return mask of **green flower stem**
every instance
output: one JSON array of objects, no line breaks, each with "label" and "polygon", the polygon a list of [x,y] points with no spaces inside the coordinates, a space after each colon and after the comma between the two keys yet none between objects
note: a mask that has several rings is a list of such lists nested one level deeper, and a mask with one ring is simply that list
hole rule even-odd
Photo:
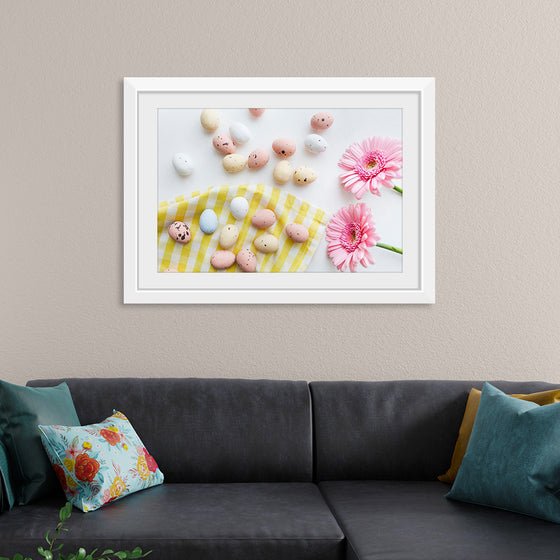
[{"label": "green flower stem", "polygon": [[400,248],[389,245],[382,243],[377,243],[376,246],[387,250],[395,252],[402,255],[403,254],[403,250]]},{"label": "green flower stem", "polygon": [[394,190],[402,195],[403,194],[403,190],[399,187],[395,185],[393,186],[393,190]]}]

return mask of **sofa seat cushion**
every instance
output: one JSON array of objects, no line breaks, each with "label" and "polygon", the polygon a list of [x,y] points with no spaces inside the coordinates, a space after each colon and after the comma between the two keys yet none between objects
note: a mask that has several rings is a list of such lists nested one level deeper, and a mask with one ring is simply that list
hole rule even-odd
[{"label": "sofa seat cushion", "polygon": [[519,514],[448,500],[443,497],[450,487],[439,482],[395,481],[334,481],[321,483],[320,488],[337,519],[348,540],[348,560],[471,560],[475,558],[498,560],[540,560],[557,559],[560,548],[560,533],[558,525]]},{"label": "sofa seat cushion", "polygon": [[[111,504],[94,512],[84,513],[74,509],[67,525],[69,532],[65,532],[63,554],[73,552],[76,545],[86,547],[88,552],[94,548],[132,549],[135,545],[154,552],[148,557],[154,560],[247,560],[259,558],[270,560],[340,560],[344,559],[345,541],[342,532],[325,502],[317,486],[311,483],[249,483],[197,484],[175,483],[151,488]],[[0,516],[0,556],[10,556],[17,552],[36,556],[36,545],[44,545],[44,534],[56,526],[58,509],[64,504],[51,499],[24,507],[19,507]]]}]

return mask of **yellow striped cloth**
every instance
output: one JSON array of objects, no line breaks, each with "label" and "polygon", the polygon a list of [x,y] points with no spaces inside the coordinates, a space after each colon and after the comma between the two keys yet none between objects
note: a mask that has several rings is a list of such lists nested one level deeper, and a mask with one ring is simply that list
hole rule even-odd
[{"label": "yellow striped cloth", "polygon": [[[301,272],[306,270],[324,234],[329,217],[326,212],[279,189],[261,184],[256,185],[226,186],[212,187],[203,191],[194,191],[187,197],[179,196],[174,200],[160,203],[158,211],[158,271],[162,272],[169,268],[181,272],[217,272],[210,264],[210,258],[215,251],[220,249],[218,242],[221,228],[227,224],[237,224],[240,230],[240,234],[235,246],[231,250],[235,253],[244,248],[250,248],[257,256],[257,272]],[[266,208],[275,212],[278,221],[266,231],[279,238],[279,247],[276,253],[263,254],[257,252],[253,243],[254,239],[265,232],[251,225],[251,216],[257,211]],[[191,228],[191,242],[185,244],[177,243],[168,236],[168,226],[175,221],[183,221]],[[217,213],[219,224],[218,229],[211,235],[205,235],[199,228],[199,216],[206,209],[212,209]],[[308,241],[302,244],[292,242],[285,233],[285,226],[290,223],[299,223],[307,227],[310,234]],[[230,203],[233,198],[238,196],[246,198],[249,203],[249,212],[243,221],[236,221],[230,212]],[[234,263],[226,272],[235,272],[240,270]]]}]

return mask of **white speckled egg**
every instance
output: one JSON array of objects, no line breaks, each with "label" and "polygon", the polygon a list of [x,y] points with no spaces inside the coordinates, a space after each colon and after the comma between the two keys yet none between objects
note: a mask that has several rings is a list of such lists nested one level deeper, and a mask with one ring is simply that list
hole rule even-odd
[{"label": "white speckled egg", "polygon": [[232,199],[230,205],[230,210],[232,214],[236,220],[243,220],[248,213],[249,205],[248,200],[240,196],[239,196]]},{"label": "white speckled egg", "polygon": [[268,209],[262,209],[257,212],[252,216],[251,221],[252,225],[258,229],[266,229],[273,225],[276,221],[276,215],[272,210]]},{"label": "white speckled egg", "polygon": [[213,145],[216,150],[221,153],[226,155],[234,153],[236,151],[236,147],[232,139],[228,135],[224,134],[217,134],[213,139]]},{"label": "white speckled egg", "polygon": [[213,132],[218,129],[220,121],[218,113],[213,109],[204,109],[201,113],[200,117],[200,121],[202,126],[205,130],[209,132]]},{"label": "white speckled egg", "polygon": [[235,143],[239,145],[247,142],[251,138],[251,134],[248,128],[243,124],[239,122],[234,122],[230,127],[229,132],[230,130],[230,135]]},{"label": "white speckled egg", "polygon": [[228,224],[222,228],[219,239],[219,243],[221,247],[225,249],[229,249],[235,245],[239,236],[239,229],[236,225],[232,224]]},{"label": "white speckled egg", "polygon": [[286,160],[282,160],[277,163],[274,169],[273,174],[274,181],[278,184],[284,184],[288,182],[292,176],[292,168],[290,163]]},{"label": "white speckled egg", "polygon": [[248,167],[251,169],[259,169],[263,167],[268,163],[270,156],[266,149],[258,148],[249,154],[248,159]]},{"label": "white speckled egg", "polygon": [[309,134],[305,139],[305,146],[307,150],[313,153],[321,153],[327,150],[328,144],[324,138],[317,134]]},{"label": "white speckled egg", "polygon": [[223,168],[229,173],[237,173],[241,171],[246,167],[247,163],[247,158],[239,154],[229,154],[224,157],[222,161]]},{"label": "white speckled egg", "polygon": [[278,239],[273,235],[268,233],[262,235],[258,237],[254,240],[254,244],[257,250],[258,251],[264,253],[272,253],[277,251],[279,246]]},{"label": "white speckled egg", "polygon": [[298,243],[303,243],[307,241],[309,237],[309,232],[307,228],[301,224],[291,223],[286,226],[285,230],[287,235],[293,242]]},{"label": "white speckled egg", "polygon": [[220,270],[228,268],[233,265],[236,261],[236,255],[231,251],[223,250],[219,250],[214,252],[210,259],[210,263],[215,269]]},{"label": "white speckled egg", "polygon": [[265,109],[263,108],[249,108],[249,112],[250,112],[252,116],[257,118],[261,116],[264,113]]},{"label": "white speckled egg", "polygon": [[246,248],[241,250],[237,255],[236,260],[238,264],[242,271],[247,272],[255,272],[257,265],[257,260],[256,256],[250,249]]},{"label": "white speckled egg", "polygon": [[218,225],[218,219],[216,213],[211,209],[206,209],[201,213],[199,220],[199,226],[202,231],[206,234],[211,234],[217,229]]},{"label": "white speckled egg", "polygon": [[296,151],[296,144],[292,140],[285,138],[279,138],[274,140],[272,144],[273,151],[281,158],[288,158],[294,155]]},{"label": "white speckled egg", "polygon": [[193,170],[193,167],[187,155],[183,153],[176,153],[173,157],[172,162],[175,169],[178,174],[182,176],[190,176]]},{"label": "white speckled egg", "polygon": [[180,221],[175,221],[168,227],[168,231],[169,235],[173,240],[177,242],[187,244],[191,239],[191,233],[188,225]]},{"label": "white speckled egg", "polygon": [[331,127],[334,121],[334,117],[331,113],[327,112],[318,112],[311,117],[310,125],[313,130],[319,131],[323,131]]},{"label": "white speckled egg", "polygon": [[317,173],[311,168],[307,166],[302,166],[295,169],[293,176],[294,181],[299,185],[305,185],[309,184],[313,182],[317,179]]}]

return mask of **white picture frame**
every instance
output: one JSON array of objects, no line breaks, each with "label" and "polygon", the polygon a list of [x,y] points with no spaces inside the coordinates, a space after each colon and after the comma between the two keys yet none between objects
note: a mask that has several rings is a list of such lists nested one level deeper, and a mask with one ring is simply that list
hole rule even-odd
[{"label": "white picture frame", "polygon": [[[435,78],[135,78],[124,78],[124,246],[123,275],[124,303],[179,304],[424,304],[435,303]],[[158,109],[168,107],[200,108],[213,107],[292,107],[305,108],[340,107],[400,108],[402,112],[403,162],[403,263],[401,273],[370,274],[326,273],[225,274],[160,274],[157,269],[157,127]]]}]

